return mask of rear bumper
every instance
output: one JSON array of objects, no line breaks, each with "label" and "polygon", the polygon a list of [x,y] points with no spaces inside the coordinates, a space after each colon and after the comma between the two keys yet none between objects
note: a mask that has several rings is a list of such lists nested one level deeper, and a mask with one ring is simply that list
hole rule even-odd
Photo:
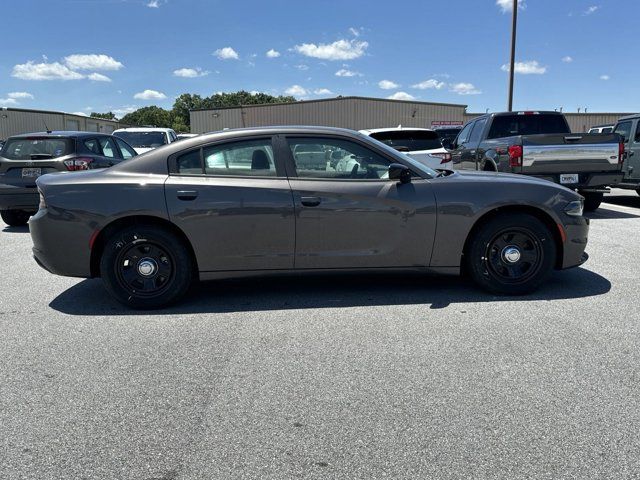
[{"label": "rear bumper", "polygon": [[578,217],[570,224],[563,225],[564,232],[566,237],[563,247],[563,255],[561,268],[564,269],[580,266],[587,261],[588,255],[584,252],[588,242],[589,224],[589,219],[582,217]]},{"label": "rear bumper", "polygon": [[38,190],[34,187],[32,188],[18,187],[4,184],[0,184],[0,210],[21,209],[32,211],[38,210],[39,198]]},{"label": "rear bumper", "polygon": [[[550,181],[564,186],[570,188],[582,189],[589,188],[598,188],[610,186],[614,186],[623,180],[623,174],[620,172],[614,172],[610,173],[579,173],[578,175],[579,179],[577,184],[560,184],[560,174],[529,174],[532,176]],[[529,175],[525,172],[522,172],[526,175]]]}]

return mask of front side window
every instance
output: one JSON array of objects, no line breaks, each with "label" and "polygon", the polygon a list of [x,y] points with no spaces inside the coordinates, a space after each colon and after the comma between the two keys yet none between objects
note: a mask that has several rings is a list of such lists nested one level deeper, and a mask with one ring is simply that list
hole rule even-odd
[{"label": "front side window", "polygon": [[472,126],[473,128],[473,123],[469,123],[471,124],[466,125],[460,132],[456,140],[456,145],[458,146],[462,146],[466,143],[467,143]]},{"label": "front side window", "polygon": [[472,131],[469,137],[469,143],[473,145],[477,145],[480,141],[483,130],[487,120],[486,118],[483,118],[477,121],[476,121]]},{"label": "front side window", "polygon": [[630,121],[626,121],[618,124],[615,128],[614,133],[616,133],[623,137],[623,142],[627,142],[630,138],[630,135],[632,126],[632,122]]},{"label": "front side window", "polygon": [[111,158],[117,158],[117,150],[115,145],[111,139],[107,137],[100,137],[98,140],[103,153],[102,152],[103,156]]},{"label": "front side window", "polygon": [[299,178],[344,179],[382,179],[387,178],[390,161],[381,155],[354,142],[339,139],[325,138],[289,138],[288,141]]},{"label": "front side window", "polygon": [[276,170],[273,150],[270,139],[260,139],[227,143],[203,148],[205,174],[212,175],[245,176],[276,176]]},{"label": "front side window", "polygon": [[635,133],[634,140],[635,143],[640,143],[640,121],[638,121]]}]

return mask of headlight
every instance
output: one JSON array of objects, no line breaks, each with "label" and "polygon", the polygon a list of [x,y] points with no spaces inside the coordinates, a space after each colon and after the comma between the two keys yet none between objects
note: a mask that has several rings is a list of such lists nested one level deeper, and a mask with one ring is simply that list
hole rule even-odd
[{"label": "headlight", "polygon": [[38,190],[39,196],[39,209],[45,209],[46,207],[45,197],[44,196],[41,190]]},{"label": "headlight", "polygon": [[574,216],[583,216],[583,211],[584,203],[582,199],[568,203],[564,210],[567,215]]}]

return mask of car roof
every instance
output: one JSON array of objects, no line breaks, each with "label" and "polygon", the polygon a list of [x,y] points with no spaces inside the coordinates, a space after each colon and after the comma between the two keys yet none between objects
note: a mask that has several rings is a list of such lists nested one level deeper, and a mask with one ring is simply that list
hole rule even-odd
[{"label": "car roof", "polygon": [[629,120],[634,119],[640,117],[640,113],[636,113],[638,114],[634,114],[622,117],[618,119],[618,122],[626,120]]},{"label": "car roof", "polygon": [[115,130],[114,129],[114,133],[119,132],[168,132],[173,130],[169,128],[143,127],[132,127],[130,128],[123,128]]},{"label": "car roof", "polygon": [[96,132],[80,131],[49,131],[45,132],[35,132],[15,135],[9,138],[25,138],[37,136],[38,137],[65,138],[82,138],[86,137],[107,136],[107,137],[112,136],[109,134]]},{"label": "car roof", "polygon": [[400,126],[398,127],[383,128],[371,129],[367,129],[359,130],[359,132],[368,135],[375,133],[389,132],[396,131],[435,131],[432,129],[417,127],[404,127]]}]

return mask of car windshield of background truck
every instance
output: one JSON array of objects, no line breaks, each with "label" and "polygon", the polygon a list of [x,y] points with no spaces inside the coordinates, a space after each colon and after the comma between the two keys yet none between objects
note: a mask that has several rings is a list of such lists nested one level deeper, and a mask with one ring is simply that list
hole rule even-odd
[{"label": "car windshield of background truck", "polygon": [[507,137],[519,135],[552,134],[566,134],[570,133],[566,123],[562,115],[526,114],[522,115],[499,115],[494,117],[488,137],[489,139]]}]

